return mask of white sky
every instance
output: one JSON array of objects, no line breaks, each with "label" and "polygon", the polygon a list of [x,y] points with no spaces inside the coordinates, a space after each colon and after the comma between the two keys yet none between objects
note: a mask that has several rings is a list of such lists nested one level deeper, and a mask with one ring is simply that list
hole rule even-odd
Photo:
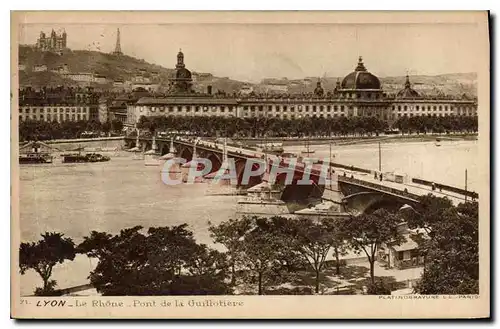
[{"label": "white sky", "polygon": [[34,44],[41,30],[49,35],[52,28],[58,30],[65,28],[68,35],[68,46],[72,49],[96,49],[97,44],[103,52],[110,52],[115,48],[116,28],[120,27],[122,52],[171,69],[175,66],[177,52],[181,47],[185,55],[185,63],[189,69],[199,72],[210,72],[217,76],[224,76],[245,81],[256,81],[268,77],[302,78],[308,76],[344,76],[356,67],[358,55],[362,55],[367,69],[378,76],[404,75],[407,71],[411,74],[427,74],[431,75],[447,73],[478,72],[474,49],[479,48],[481,32],[475,24],[424,24],[164,24],[160,25],[90,24],[66,24],[62,25],[36,24],[21,25],[19,41],[23,44]]}]

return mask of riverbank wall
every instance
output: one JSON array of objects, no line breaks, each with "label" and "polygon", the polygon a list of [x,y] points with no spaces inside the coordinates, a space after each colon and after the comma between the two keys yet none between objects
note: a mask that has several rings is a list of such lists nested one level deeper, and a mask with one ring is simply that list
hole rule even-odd
[{"label": "riverbank wall", "polygon": [[89,138],[83,139],[71,139],[59,140],[45,141],[45,143],[58,150],[63,151],[69,151],[74,150],[78,148],[99,149],[113,149],[120,150],[124,148],[125,144],[123,135],[118,137]]}]

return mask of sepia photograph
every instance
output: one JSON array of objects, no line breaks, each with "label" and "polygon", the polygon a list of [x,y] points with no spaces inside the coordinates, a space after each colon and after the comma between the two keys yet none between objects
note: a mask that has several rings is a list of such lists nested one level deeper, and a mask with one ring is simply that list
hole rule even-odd
[{"label": "sepia photograph", "polygon": [[12,166],[12,313],[14,317],[159,317],[291,318],[422,317],[489,317],[490,128],[488,12],[12,12],[11,162]]}]

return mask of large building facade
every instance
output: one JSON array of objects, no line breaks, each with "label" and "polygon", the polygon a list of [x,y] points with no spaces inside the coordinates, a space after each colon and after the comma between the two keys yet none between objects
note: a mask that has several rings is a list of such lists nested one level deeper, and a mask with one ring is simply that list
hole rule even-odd
[{"label": "large building facade", "polygon": [[56,121],[60,122],[71,121],[78,121],[99,120],[98,104],[99,98],[92,88],[60,88],[45,88],[39,91],[28,88],[19,90],[19,121],[31,120],[42,121]]},{"label": "large building facade", "polygon": [[346,117],[374,117],[391,123],[402,117],[425,116],[449,116],[454,115],[477,116],[477,100],[465,97],[457,98],[446,97],[436,98],[423,97],[412,88],[408,75],[404,87],[395,96],[389,96],[384,92],[379,79],[368,71],[360,57],[354,71],[345,76],[342,81],[337,81],[334,91],[324,92],[319,79],[313,94],[273,94],[257,95],[252,93],[235,97],[222,97],[211,93],[210,86],[206,93],[202,94],[193,93],[191,88],[192,84],[191,72],[185,68],[183,52],[179,52],[177,58],[176,73],[171,82],[170,93],[163,97],[147,97],[139,99],[136,103],[128,105],[126,124],[132,126],[138,122],[141,116],[156,116],[160,115],[171,116],[206,116],[239,117],[243,118],[254,117],[274,117],[284,119],[291,119],[311,117],[325,118]]}]

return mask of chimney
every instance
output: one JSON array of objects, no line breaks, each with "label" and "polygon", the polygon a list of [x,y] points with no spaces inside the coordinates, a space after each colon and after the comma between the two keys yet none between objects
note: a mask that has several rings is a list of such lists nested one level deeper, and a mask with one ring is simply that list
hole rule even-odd
[{"label": "chimney", "polygon": [[211,95],[212,93],[212,87],[213,86],[209,85],[207,87],[207,94]]}]

